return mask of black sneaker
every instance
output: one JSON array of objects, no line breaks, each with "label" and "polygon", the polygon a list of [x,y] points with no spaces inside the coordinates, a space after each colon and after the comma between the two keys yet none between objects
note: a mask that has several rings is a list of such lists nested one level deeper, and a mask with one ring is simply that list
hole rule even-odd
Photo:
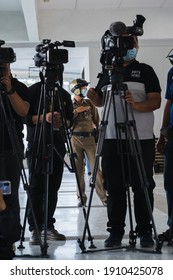
[{"label": "black sneaker", "polygon": [[161,234],[158,235],[158,238],[163,241],[168,241],[172,238],[171,237],[170,229],[167,230]]},{"label": "black sneaker", "polygon": [[158,239],[163,242],[165,241],[168,242],[169,245],[172,245],[173,243],[173,237],[170,231],[170,229],[167,230],[161,234],[158,235]]},{"label": "black sneaker", "polygon": [[107,207],[107,199],[101,203],[103,203],[103,206]]},{"label": "black sneaker", "polygon": [[40,245],[41,232],[39,232],[39,237],[36,230],[34,230],[31,232],[31,236],[29,240],[29,244],[32,245]]},{"label": "black sneaker", "polygon": [[[53,228],[49,228],[51,229],[47,229],[47,240],[52,241],[62,241],[66,240],[66,239],[65,235],[64,235],[60,233],[56,230]],[[41,236],[44,237],[44,231],[42,231]]]},{"label": "black sneaker", "polygon": [[116,235],[112,233],[111,233],[109,237],[104,241],[104,246],[107,247],[112,247],[121,246],[122,237]]},{"label": "black sneaker", "polygon": [[150,247],[154,246],[154,240],[153,240],[151,232],[146,232],[146,233],[140,236],[140,246],[144,248],[145,247]]}]

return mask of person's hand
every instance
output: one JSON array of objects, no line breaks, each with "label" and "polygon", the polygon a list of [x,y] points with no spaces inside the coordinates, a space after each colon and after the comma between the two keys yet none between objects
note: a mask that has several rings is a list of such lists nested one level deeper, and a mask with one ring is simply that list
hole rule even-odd
[{"label": "person's hand", "polygon": [[98,94],[98,93],[94,88],[90,88],[87,93],[87,97],[92,101],[94,105],[99,107],[103,106],[103,101],[102,96]]},{"label": "person's hand", "polygon": [[124,97],[124,98],[128,104],[129,104],[133,107],[135,107],[135,101],[131,92],[129,91],[127,91]]},{"label": "person's hand", "polygon": [[3,198],[3,194],[1,189],[0,191],[0,212],[4,211],[6,208],[6,204]]},{"label": "person's hand", "polygon": [[166,141],[165,142],[165,137],[162,135],[161,135],[158,140],[156,144],[157,151],[161,154],[164,154]]},{"label": "person's hand", "polygon": [[79,106],[79,107],[74,110],[78,113],[85,112],[87,112],[90,108],[90,106]]},{"label": "person's hand", "polygon": [[92,100],[95,99],[98,94],[95,90],[94,88],[90,88],[87,93],[87,97]]},{"label": "person's hand", "polygon": [[5,76],[1,77],[0,82],[4,85],[6,92],[10,92],[12,88],[11,81],[11,77],[10,66],[9,64],[5,64],[4,69],[5,67],[4,75]]},{"label": "person's hand", "polygon": [[52,112],[47,113],[46,116],[46,120],[48,123],[52,123],[53,121],[54,127],[54,128],[58,128],[62,126],[62,122],[60,113],[55,111],[52,115]]}]

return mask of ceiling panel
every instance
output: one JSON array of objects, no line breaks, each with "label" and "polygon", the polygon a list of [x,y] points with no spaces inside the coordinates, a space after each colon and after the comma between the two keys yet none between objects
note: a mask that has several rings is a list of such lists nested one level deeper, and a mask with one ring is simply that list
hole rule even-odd
[{"label": "ceiling panel", "polygon": [[93,0],[95,1],[91,0],[77,0],[77,9],[87,9],[85,10],[92,9],[106,9],[117,8],[119,5],[121,1],[121,0]]},{"label": "ceiling panel", "polygon": [[19,0],[0,0],[0,11],[21,11],[21,1]]},{"label": "ceiling panel", "polygon": [[43,0],[37,0],[39,9],[75,9],[76,5],[76,0],[50,0],[47,2],[46,2]]},{"label": "ceiling panel", "polygon": [[166,0],[165,2],[164,0],[163,7],[167,8],[165,7],[173,7],[173,1],[171,0]]},{"label": "ceiling panel", "polygon": [[121,8],[126,8],[143,7],[158,7],[158,8],[162,6],[165,2],[165,0],[121,0],[120,7]]},{"label": "ceiling panel", "polygon": [[[0,0],[0,25],[4,27],[0,29],[0,39],[5,40],[8,46],[17,46],[19,49],[22,43],[23,49],[31,46],[31,52],[35,54],[35,46],[41,42],[43,38],[48,38],[53,41],[58,40],[75,40],[77,47],[69,52],[69,63],[66,64],[65,68],[76,71],[80,69],[85,56],[78,48],[81,45],[87,48],[87,42],[98,42],[100,45],[100,39],[103,34],[109,27],[111,22],[122,21],[127,25],[131,25],[137,14],[141,14],[146,17],[145,28],[143,39],[166,39],[172,37],[173,16],[173,0],[47,0],[48,2],[41,0]],[[16,50],[18,60],[13,66],[14,68],[20,66],[20,68],[34,64],[31,53],[27,49],[25,53],[20,49]],[[29,4],[29,7],[25,4]]]}]

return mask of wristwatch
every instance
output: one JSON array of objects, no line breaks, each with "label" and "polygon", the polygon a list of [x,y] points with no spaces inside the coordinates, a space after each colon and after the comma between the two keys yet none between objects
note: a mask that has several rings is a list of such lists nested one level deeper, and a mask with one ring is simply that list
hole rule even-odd
[{"label": "wristwatch", "polygon": [[12,95],[15,91],[13,87],[10,89],[10,91],[5,92],[9,95]]}]

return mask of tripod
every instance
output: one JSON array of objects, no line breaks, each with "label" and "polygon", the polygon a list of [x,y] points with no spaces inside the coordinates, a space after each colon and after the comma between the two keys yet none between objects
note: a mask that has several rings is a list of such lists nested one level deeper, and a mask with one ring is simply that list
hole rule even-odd
[{"label": "tripod", "polygon": [[[148,185],[148,181],[146,175],[142,156],[141,151],[140,141],[139,140],[133,113],[132,109],[124,100],[125,95],[127,90],[127,86],[123,83],[117,72],[117,77],[118,78],[114,77],[114,72],[110,71],[110,79],[111,83],[106,89],[103,112],[102,113],[102,118],[100,126],[100,130],[97,149],[96,153],[96,157],[95,166],[92,179],[90,184],[91,190],[89,202],[88,206],[87,219],[89,219],[90,210],[93,193],[95,185],[95,181],[99,162],[99,158],[102,152],[103,143],[105,138],[106,130],[108,123],[110,110],[112,110],[114,117],[115,132],[117,136],[117,142],[118,152],[121,158],[120,162],[122,171],[123,183],[123,188],[126,189],[129,209],[130,228],[129,237],[129,242],[130,246],[121,246],[98,250],[92,250],[84,251],[84,243],[86,231],[84,225],[83,238],[80,244],[80,248],[85,252],[93,252],[107,250],[113,250],[122,248],[143,251],[144,253],[145,249],[139,249],[135,248],[136,242],[136,233],[133,228],[133,221],[132,216],[130,196],[129,187],[131,185],[130,162],[130,157],[134,158],[136,165],[141,187],[144,193],[149,215],[152,225],[156,242],[156,247],[154,251],[157,253],[161,253],[161,248],[162,244],[159,240],[157,234],[153,216],[152,213],[152,209],[147,189]],[[122,115],[120,119],[118,119],[117,112],[115,97],[119,99],[119,106],[121,107]],[[129,176],[125,177],[125,171],[124,167],[126,163],[128,171],[127,172]],[[125,144],[125,150],[122,144],[123,140]],[[153,252],[148,250],[145,252]],[[122,142],[122,136],[124,137]],[[126,162],[123,160],[126,159]]]},{"label": "tripod", "polygon": [[[13,117],[10,105],[10,103],[5,92],[5,90],[2,90],[0,94],[0,103],[4,117],[5,123],[6,124],[9,136],[12,146],[13,153],[15,157],[16,161],[17,169],[19,171],[17,171],[20,175],[23,185],[25,191],[26,191],[28,199],[28,203],[30,206],[33,217],[33,218],[35,225],[36,226],[37,226],[35,216],[32,205],[29,190],[29,186],[25,170],[23,163],[23,153],[21,153],[21,147],[17,133],[15,125],[14,117]],[[21,237],[22,239],[22,234]],[[7,113],[6,111],[7,109]]]},{"label": "tripod", "polygon": [[[39,244],[41,248],[41,257],[48,257],[47,250],[48,247],[47,242],[48,209],[49,187],[50,179],[50,175],[56,172],[61,172],[61,170],[54,170],[53,167],[54,163],[53,160],[55,157],[58,158],[60,163],[59,168],[62,168],[62,164],[66,165],[70,172],[75,172],[76,178],[78,183],[77,173],[75,165],[74,156],[72,152],[71,144],[69,135],[68,130],[67,119],[64,106],[65,101],[68,107],[67,101],[62,97],[65,96],[65,92],[63,92],[59,82],[59,80],[55,79],[54,75],[58,73],[46,73],[47,80],[43,78],[45,77],[41,75],[41,85],[39,93],[39,102],[37,113],[38,118],[36,128],[35,126],[34,138],[31,156],[30,167],[30,185],[32,186],[34,177],[43,176],[40,174],[41,175],[36,174],[38,166],[40,162],[40,155],[42,163],[41,168],[41,173],[43,174],[44,180],[44,232],[43,241],[39,238]],[[61,116],[62,124],[60,129],[54,131],[54,121],[48,125],[46,118],[46,114],[51,108],[52,121],[54,114],[55,110],[59,111]],[[64,157],[64,141],[67,146],[67,151],[70,156],[71,163],[71,167],[65,162]],[[61,137],[63,133],[63,140],[57,143],[58,137],[62,138]],[[40,237],[39,231],[38,226],[36,230],[38,237]],[[25,220],[26,219],[28,210],[26,206]],[[56,139],[56,146],[54,136],[58,136]],[[86,215],[85,209],[83,209],[84,215]],[[40,125],[40,119],[42,116],[42,121]],[[72,111],[73,111],[72,103],[71,102]],[[88,231],[90,235],[90,233],[88,227]]]}]

